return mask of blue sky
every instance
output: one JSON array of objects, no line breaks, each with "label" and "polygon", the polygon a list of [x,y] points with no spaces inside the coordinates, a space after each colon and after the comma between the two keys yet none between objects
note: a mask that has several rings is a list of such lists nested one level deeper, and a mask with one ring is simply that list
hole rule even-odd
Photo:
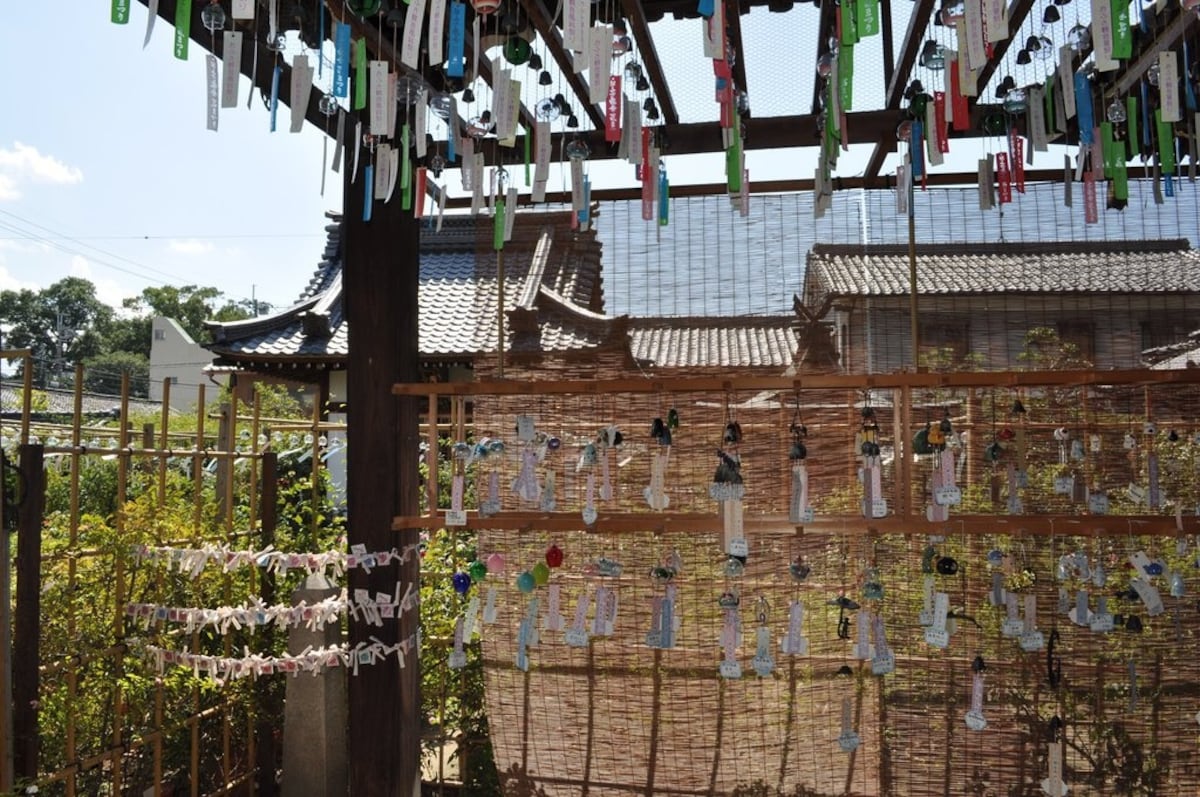
[{"label": "blue sky", "polygon": [[204,51],[194,45],[188,62],[172,57],[172,28],[160,21],[146,50],[142,49],[147,10],[134,1],[129,26],[110,25],[108,2],[72,3],[69,14],[61,3],[10,3],[0,61],[6,80],[5,111],[0,122],[0,288],[42,287],[71,274],[93,280],[99,297],[112,305],[152,284],[211,284],[233,298],[256,297],[282,306],[290,303],[303,286],[321,254],[325,211],[341,208],[341,185],[335,174],[320,196],[322,134],[307,124],[300,134],[268,133],[268,114],[257,97],[249,111],[244,107],[249,80],[242,80],[240,108],[222,112],[219,133],[205,131]]}]

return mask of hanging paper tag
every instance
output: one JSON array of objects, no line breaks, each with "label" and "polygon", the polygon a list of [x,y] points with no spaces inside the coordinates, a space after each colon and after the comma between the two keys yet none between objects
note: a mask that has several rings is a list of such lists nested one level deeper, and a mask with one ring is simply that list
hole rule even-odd
[{"label": "hanging paper tag", "polygon": [[852,649],[852,655],[855,659],[866,660],[873,658],[873,651],[871,643],[872,617],[871,613],[866,609],[862,609],[857,612],[855,619],[857,627],[857,640]]},{"label": "hanging paper tag", "polygon": [[1008,39],[1007,6],[1005,0],[983,0],[983,6],[982,13],[987,43],[993,43]]},{"label": "hanging paper tag", "polygon": [[853,752],[859,747],[860,740],[852,725],[853,718],[852,703],[849,696],[844,696],[842,702],[842,725],[838,740],[839,748],[844,752]]},{"label": "hanging paper tag", "polygon": [[1014,126],[1010,133],[1010,145],[1012,149],[1012,165],[1013,181],[1017,191],[1023,194],[1025,190],[1024,149],[1024,140],[1018,133]]},{"label": "hanging paper tag", "polygon": [[924,576],[922,592],[923,606],[919,614],[919,625],[926,627],[931,626],[934,621],[934,577],[928,574]]},{"label": "hanging paper tag", "polygon": [[894,655],[889,646],[886,639],[884,622],[882,616],[876,614],[872,621],[875,644],[874,654],[871,665],[872,673],[877,676],[883,676],[895,671],[895,662]]},{"label": "hanging paper tag", "polygon": [[1126,59],[1132,57],[1132,37],[1129,14],[1129,3],[1124,0],[1110,0],[1111,10],[1112,43],[1111,54],[1114,59]]},{"label": "hanging paper tag", "polygon": [[239,31],[224,31],[223,36],[223,65],[221,95],[221,107],[225,108],[236,107],[238,100],[238,93],[242,56],[242,49],[243,33]]},{"label": "hanging paper tag", "polygon": [[620,75],[613,75],[608,78],[608,86],[605,101],[605,140],[609,142],[620,142],[622,130],[621,119],[621,113],[623,101],[622,84],[622,79]]},{"label": "hanging paper tag", "polygon": [[590,48],[590,0],[563,0],[562,44],[564,49],[577,53],[584,53]]},{"label": "hanging paper tag", "polygon": [[187,60],[190,37],[190,28],[192,13],[192,0],[177,0],[176,6],[174,48],[174,56],[181,60]]},{"label": "hanging paper tag", "polygon": [[297,55],[293,62],[290,86],[290,133],[297,133],[302,130],[309,103],[314,74],[314,69],[309,66],[308,57],[304,55]]},{"label": "hanging paper tag", "polygon": [[278,110],[280,84],[282,77],[282,66],[277,65],[273,68],[270,99],[269,122],[269,129],[272,133],[276,131],[277,114]]},{"label": "hanging paper tag", "polygon": [[808,655],[808,640],[804,638],[802,629],[803,619],[803,604],[799,601],[794,601],[790,604],[788,630],[781,641],[781,651],[788,655]]},{"label": "hanging paper tag", "polygon": [[390,96],[388,88],[389,72],[389,65],[385,60],[370,61],[369,69],[370,91],[369,134],[376,136],[386,136],[391,134],[389,122],[389,110],[391,103],[388,102]]},{"label": "hanging paper tag", "polygon": [[127,24],[129,20],[130,8],[130,0],[112,0],[111,11],[111,21],[115,24]]},{"label": "hanging paper tag", "polygon": [[418,69],[426,4],[426,0],[409,0],[403,31],[403,37],[401,51],[401,63],[413,69]]},{"label": "hanging paper tag", "polygon": [[1119,62],[1113,57],[1114,41],[1114,35],[1111,0],[1091,0],[1091,31],[1092,53],[1097,72],[1108,72],[1114,70],[1119,66]]},{"label": "hanging paper tag", "polygon": [[933,647],[944,648],[948,647],[949,641],[949,634],[946,628],[946,623],[949,607],[949,595],[942,592],[937,592],[934,597],[933,621],[930,627],[926,629],[924,636],[926,642]]},{"label": "hanging paper tag", "polygon": [[548,598],[547,613],[543,625],[544,630],[557,632],[563,630],[565,623],[560,609],[561,585],[557,584],[551,584],[548,588]]},{"label": "hanging paper tag", "polygon": [[982,6],[982,0],[964,0],[964,16],[966,23],[966,38],[967,46],[966,59],[968,67],[973,70],[983,68],[987,62],[987,57],[984,26],[984,10]]},{"label": "hanging paper tag", "polygon": [[986,729],[987,721],[983,714],[984,680],[982,673],[976,672],[973,676],[972,691],[970,707],[965,717],[965,722],[969,729],[977,732]]},{"label": "hanging paper tag", "polygon": [[216,55],[206,54],[206,90],[207,103],[206,126],[209,131],[217,131],[219,123],[220,92],[219,88],[218,63]]},{"label": "hanging paper tag", "polygon": [[[360,110],[367,107],[368,87],[368,65],[366,39],[356,39],[353,44],[353,55],[355,68],[354,85],[355,92],[353,106],[353,110]],[[380,92],[384,91],[385,87],[381,85]],[[386,121],[386,113],[382,117]]]},{"label": "hanging paper tag", "polygon": [[590,601],[587,593],[582,593],[578,600],[574,617],[571,627],[566,631],[565,638],[566,644],[572,647],[586,647],[588,643],[588,635],[586,629],[586,616]]},{"label": "hanging paper tag", "polygon": [[483,622],[486,624],[494,624],[497,620],[497,604],[498,590],[493,586],[488,588],[483,611]]},{"label": "hanging paper tag", "polygon": [[235,20],[253,20],[255,13],[255,4],[254,0],[232,0],[232,18]]},{"label": "hanging paper tag", "polygon": [[1024,603],[1024,630],[1019,640],[1019,645],[1024,652],[1034,652],[1042,649],[1044,645],[1044,639],[1042,633],[1036,629],[1036,619],[1037,611],[1035,594],[1030,593],[1025,596]]},{"label": "hanging paper tag", "polygon": [[339,22],[334,22],[334,43],[335,47],[332,94],[336,97],[348,97],[349,87],[349,77],[351,54],[351,29],[349,25]]},{"label": "hanging paper tag", "polygon": [[1178,53],[1170,48],[1159,54],[1158,60],[1159,72],[1159,79],[1158,83],[1161,102],[1161,122],[1173,123],[1182,121],[1182,108],[1180,103]]},{"label": "hanging paper tag", "polygon": [[1084,197],[1085,223],[1090,224],[1098,223],[1099,219],[1098,214],[1098,206],[1097,189],[1095,179],[1093,172],[1089,170],[1084,175]]},{"label": "hanging paper tag", "polygon": [[438,65],[442,64],[444,60],[445,23],[446,13],[446,0],[430,0],[431,4],[429,10],[429,25],[427,45],[429,62]]},{"label": "hanging paper tag", "polygon": [[1006,637],[1015,638],[1020,637],[1025,630],[1025,624],[1019,616],[1018,596],[1014,593],[1008,592],[1005,596],[1006,618],[1003,622],[1002,627],[1002,635]]},{"label": "hanging paper tag", "polygon": [[1010,176],[1008,153],[1004,152],[1000,152],[996,154],[996,181],[1000,204],[1010,203],[1012,198],[1011,174]]},{"label": "hanging paper tag", "polygon": [[450,5],[448,41],[448,59],[446,70],[448,77],[464,77],[466,24],[465,19],[465,3],[454,0]]}]

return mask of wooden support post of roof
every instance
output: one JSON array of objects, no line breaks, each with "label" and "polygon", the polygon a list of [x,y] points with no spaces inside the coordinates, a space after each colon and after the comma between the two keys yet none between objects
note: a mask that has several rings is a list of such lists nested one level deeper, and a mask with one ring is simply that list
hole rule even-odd
[{"label": "wooden support post of roof", "polygon": [[679,120],[678,114],[649,26],[641,0],[622,0],[622,8],[629,28],[634,38],[642,64],[652,88],[662,115],[663,121],[667,124],[677,124]]},{"label": "wooden support post of roof", "polygon": [[521,0],[521,5],[529,15],[530,21],[546,43],[562,74],[595,127],[601,129],[605,128],[605,121],[599,105],[590,101],[590,87],[586,80],[575,70],[574,57],[564,47],[561,32],[555,23],[543,0]]},{"label": "wooden support post of roof", "polygon": [[[369,551],[400,549],[418,542],[415,528],[395,533],[390,529],[392,516],[419,513],[419,413],[425,398],[411,396],[398,400],[388,392],[392,382],[420,380],[418,345],[419,221],[398,202],[373,202],[371,221],[363,221],[364,193],[362,184],[351,184],[346,170],[342,239],[344,310],[350,329],[347,375],[347,400],[352,419],[347,428],[347,479],[350,546],[363,545]],[[419,777],[421,712],[419,692],[420,674],[414,635],[418,627],[418,609],[405,610],[396,622],[379,627],[350,623],[350,647],[377,637],[385,646],[403,645],[398,652],[361,669],[348,681],[349,705],[348,743],[354,758],[349,787],[351,797],[380,797],[412,793]],[[387,566],[350,571],[348,588],[390,594],[419,582],[419,557],[411,556]]]}]

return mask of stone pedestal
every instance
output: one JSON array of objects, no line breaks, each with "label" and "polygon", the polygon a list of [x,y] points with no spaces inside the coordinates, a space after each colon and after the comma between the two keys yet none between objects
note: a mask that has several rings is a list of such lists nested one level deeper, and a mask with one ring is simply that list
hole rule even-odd
[{"label": "stone pedestal", "polygon": [[[347,707],[346,670],[341,667],[328,669],[315,676],[310,673],[280,676],[287,678],[284,717],[282,787],[282,797],[323,797],[348,794]],[[298,654],[308,648],[327,647],[341,642],[340,628],[332,623],[322,631],[311,631],[303,627],[289,628],[288,652]],[[293,606],[304,600],[310,605],[338,594],[338,590],[322,575],[313,574],[292,596]]]}]

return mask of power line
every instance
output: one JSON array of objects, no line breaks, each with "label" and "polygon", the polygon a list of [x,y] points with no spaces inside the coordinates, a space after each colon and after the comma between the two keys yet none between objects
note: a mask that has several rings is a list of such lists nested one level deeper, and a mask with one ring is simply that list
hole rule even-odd
[{"label": "power line", "polygon": [[[325,234],[309,233],[256,233],[234,234],[206,234],[148,235],[67,236],[63,235],[45,236],[43,240],[62,239],[80,242],[94,240],[195,240],[199,241],[216,240],[263,239],[308,238],[324,238]],[[0,240],[19,240],[23,236],[0,236]]]}]

